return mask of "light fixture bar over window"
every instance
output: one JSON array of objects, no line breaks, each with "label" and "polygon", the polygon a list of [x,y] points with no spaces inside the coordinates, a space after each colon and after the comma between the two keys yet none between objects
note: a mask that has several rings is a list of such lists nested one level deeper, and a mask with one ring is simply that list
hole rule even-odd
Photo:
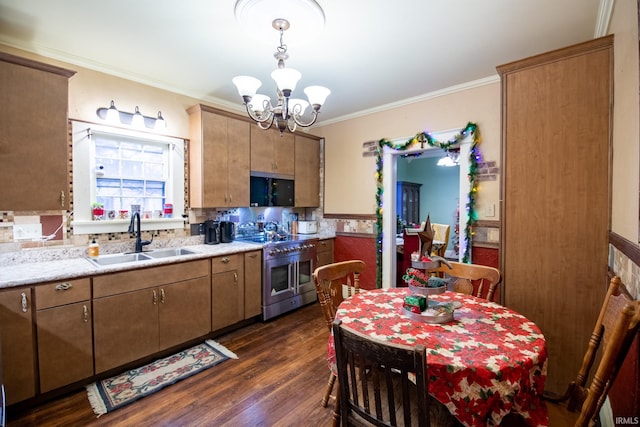
[{"label": "light fixture bar over window", "polygon": [[[301,73],[294,69],[285,67],[285,62],[289,57],[287,53],[287,47],[283,42],[283,33],[291,26],[287,20],[279,18],[272,21],[272,27],[280,32],[280,45],[274,55],[279,66],[271,74],[277,85],[277,104],[273,106],[269,97],[256,93],[262,83],[258,79],[248,76],[237,76],[232,80],[242,98],[248,114],[263,129],[269,129],[275,123],[281,134],[287,129],[291,132],[295,131],[297,126],[308,127],[314,124],[317,120],[318,114],[321,107],[330,93],[328,88],[320,86],[310,86],[304,89],[308,101],[290,97],[301,77]],[[304,120],[303,115],[310,104],[312,108],[310,119]]]},{"label": "light fixture bar over window", "polygon": [[113,100],[112,99],[109,108],[102,107],[98,108],[96,112],[97,116],[101,119],[112,125],[116,125],[120,124],[129,125],[135,128],[141,129],[145,128],[152,129],[162,129],[166,128],[166,123],[160,111],[159,110],[156,117],[151,117],[142,115],[137,105],[135,108],[135,112],[131,113],[117,109]]}]

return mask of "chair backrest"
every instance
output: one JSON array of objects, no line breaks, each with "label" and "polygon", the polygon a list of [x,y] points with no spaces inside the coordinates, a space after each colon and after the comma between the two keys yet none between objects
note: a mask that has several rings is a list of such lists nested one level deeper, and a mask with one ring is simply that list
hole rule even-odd
[{"label": "chair backrest", "polygon": [[338,374],[341,424],[345,426],[364,423],[379,426],[430,426],[428,385],[426,375],[426,348],[420,344],[415,347],[400,346],[373,340],[358,333],[344,328],[340,319],[333,322],[333,330]]},{"label": "chair backrest", "polygon": [[343,301],[343,287],[346,286],[347,290],[347,297],[359,292],[359,274],[364,271],[366,264],[360,260],[351,260],[326,265],[316,268],[313,274],[314,281],[319,302],[324,315],[326,324],[330,331],[338,305]]},{"label": "chair backrest", "polygon": [[469,264],[457,262],[449,262],[451,268],[444,264],[436,268],[427,270],[428,273],[439,273],[449,277],[457,279],[453,283],[453,291],[470,294],[493,301],[496,289],[502,278],[499,270],[492,267],[475,264]]},{"label": "chair backrest", "polygon": [[[619,370],[639,329],[640,323],[640,301],[634,301],[624,287],[619,277],[614,276],[611,280],[598,318],[588,344],[582,364],[575,381],[570,384],[567,392],[569,400],[567,407],[570,411],[581,411],[576,426],[582,426],[593,425],[609,390],[614,381]],[[600,362],[588,387],[585,386],[600,347],[602,351]]]},{"label": "chair backrest", "polygon": [[441,241],[445,244],[437,249],[433,248],[431,254],[439,256],[444,257],[449,241],[450,229],[450,225],[446,224],[432,223],[431,225],[433,232],[433,241]]}]

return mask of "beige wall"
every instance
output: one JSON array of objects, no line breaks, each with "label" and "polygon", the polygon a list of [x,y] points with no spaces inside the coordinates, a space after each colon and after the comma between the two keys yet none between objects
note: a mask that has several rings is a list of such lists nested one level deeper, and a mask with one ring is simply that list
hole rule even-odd
[{"label": "beige wall", "polygon": [[[170,136],[185,138],[189,137],[188,115],[186,109],[202,101],[132,81],[32,54],[27,52],[0,45],[0,51],[43,62],[63,67],[78,72],[69,80],[69,115],[70,119],[92,122],[102,122],[96,115],[97,108],[109,106],[111,100],[114,100],[117,108],[124,111],[134,112],[136,105],[144,115],[154,117],[160,110],[167,123],[167,127],[163,134]],[[238,109],[238,113],[245,111]]]},{"label": "beige wall", "polygon": [[[325,213],[336,214],[357,214],[374,215],[376,207],[375,157],[363,157],[362,143],[370,140],[408,138],[422,131],[435,132],[462,128],[469,122],[475,122],[479,127],[481,138],[480,150],[484,160],[500,162],[500,85],[497,76],[495,82],[421,101],[416,103],[340,122],[314,128],[312,132],[325,138]],[[480,219],[499,220],[499,175],[495,181],[480,182],[476,208]],[[484,218],[484,209],[490,202],[496,205],[496,213],[494,217]]]},{"label": "beige wall", "polygon": [[637,2],[633,0],[615,1],[609,30],[609,34],[615,34],[614,47],[615,64],[614,69],[614,109],[613,132],[613,186],[612,209],[612,231],[632,242],[638,242],[639,184],[640,171],[639,142],[640,137],[639,122],[639,92],[638,22]]}]

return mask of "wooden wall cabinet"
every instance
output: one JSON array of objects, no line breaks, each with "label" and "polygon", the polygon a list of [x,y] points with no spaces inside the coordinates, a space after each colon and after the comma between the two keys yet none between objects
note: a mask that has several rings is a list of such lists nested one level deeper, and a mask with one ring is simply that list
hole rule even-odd
[{"label": "wooden wall cabinet", "polygon": [[188,110],[190,118],[189,167],[189,188],[190,206],[199,208],[214,207],[249,207],[250,131],[250,126],[249,122],[235,118],[216,109],[203,105],[196,105]]},{"label": "wooden wall cabinet", "polygon": [[31,297],[32,288],[23,288],[0,291],[0,318],[3,380],[7,399],[6,404],[10,405],[34,396],[36,392],[35,347],[33,328]]},{"label": "wooden wall cabinet", "polygon": [[295,134],[295,199],[294,203],[295,207],[316,207],[320,206],[320,142],[317,138],[312,138]]},{"label": "wooden wall cabinet", "polygon": [[610,221],[610,157],[611,149],[613,36],[608,36],[497,67],[502,87],[502,198],[500,262],[503,275],[501,292],[505,305],[521,313],[537,324],[545,335],[549,356],[549,365],[546,389],[561,394],[577,373],[608,284],[608,233]]},{"label": "wooden wall cabinet", "polygon": [[262,311],[262,251],[258,250],[244,253],[244,319],[248,319],[260,315]]},{"label": "wooden wall cabinet", "polygon": [[0,92],[3,100],[0,104],[0,168],[3,178],[3,189],[0,201],[0,211],[20,211],[63,210],[69,208],[68,122],[68,80],[76,72],[0,52]]},{"label": "wooden wall cabinet", "polygon": [[212,293],[211,297],[212,307],[211,317],[212,321],[212,330],[215,331],[243,320],[245,311],[244,302],[244,254],[233,254],[231,255],[222,256],[212,258]]},{"label": "wooden wall cabinet", "polygon": [[35,287],[36,318],[40,389],[42,393],[91,377],[94,373],[93,368],[93,324],[91,302],[91,283],[90,278],[82,278],[68,281],[39,285]]},{"label": "wooden wall cabinet", "polygon": [[251,171],[279,175],[294,176],[294,135],[286,131],[281,135],[277,129],[264,130],[259,128],[257,124],[251,124]]},{"label": "wooden wall cabinet", "polygon": [[322,266],[330,264],[334,262],[334,239],[323,239],[319,240],[317,247],[317,255],[316,268]]},{"label": "wooden wall cabinet", "polygon": [[94,301],[94,346],[95,370],[97,374],[207,334],[211,329],[211,286],[209,260],[195,261],[117,273],[94,277],[93,282]]}]

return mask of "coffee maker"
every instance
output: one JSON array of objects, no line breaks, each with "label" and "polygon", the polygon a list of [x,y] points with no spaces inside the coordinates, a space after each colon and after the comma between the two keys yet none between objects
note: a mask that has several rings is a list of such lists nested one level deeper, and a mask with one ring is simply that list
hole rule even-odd
[{"label": "coffee maker", "polygon": [[212,245],[220,243],[220,226],[219,222],[211,220],[204,221],[204,236],[205,234],[204,243]]},{"label": "coffee maker", "polygon": [[229,243],[233,241],[235,237],[235,223],[228,221],[221,221],[219,226],[220,230],[220,243]]}]

